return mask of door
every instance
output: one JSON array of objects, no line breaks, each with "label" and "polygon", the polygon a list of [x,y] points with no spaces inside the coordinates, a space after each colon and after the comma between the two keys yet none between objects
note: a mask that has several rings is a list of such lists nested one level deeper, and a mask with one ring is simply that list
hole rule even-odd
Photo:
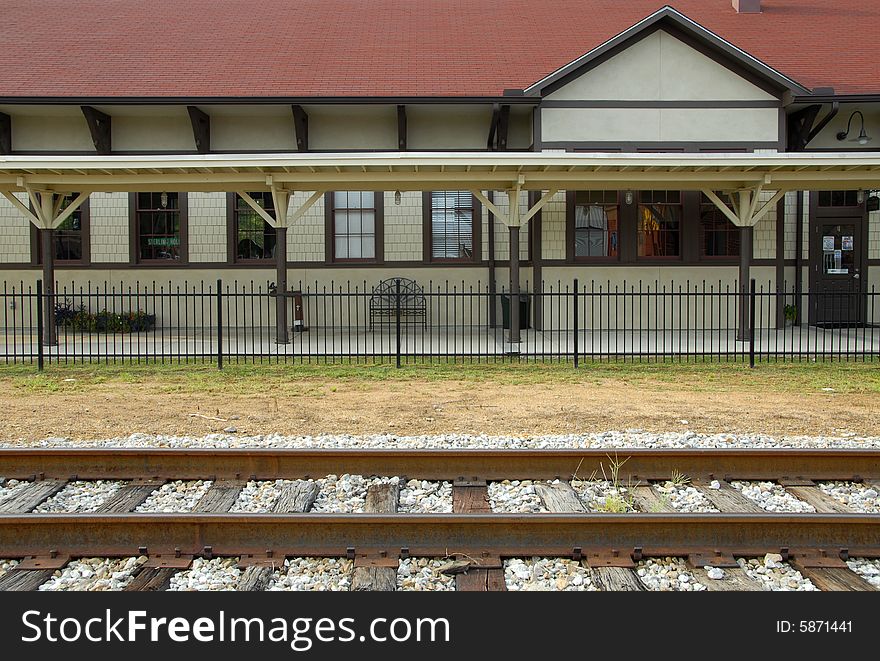
[{"label": "door", "polygon": [[864,301],[861,295],[862,287],[861,278],[863,272],[862,217],[838,217],[833,219],[817,218],[815,224],[810,256],[816,256],[813,260],[814,291],[813,302],[813,324],[824,326],[850,326],[862,324],[863,319]]}]

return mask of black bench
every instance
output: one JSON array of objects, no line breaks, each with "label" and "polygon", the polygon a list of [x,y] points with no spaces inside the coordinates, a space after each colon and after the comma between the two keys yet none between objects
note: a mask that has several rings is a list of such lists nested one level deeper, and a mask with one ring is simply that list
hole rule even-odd
[{"label": "black bench", "polygon": [[[379,282],[373,290],[370,300],[370,329],[372,330],[376,319],[382,320],[387,319],[389,323],[397,319],[398,308],[402,319],[421,319],[422,326],[426,328],[427,320],[427,305],[423,288],[413,280],[404,278],[391,278]],[[399,309],[398,306],[398,290],[399,292]]]}]

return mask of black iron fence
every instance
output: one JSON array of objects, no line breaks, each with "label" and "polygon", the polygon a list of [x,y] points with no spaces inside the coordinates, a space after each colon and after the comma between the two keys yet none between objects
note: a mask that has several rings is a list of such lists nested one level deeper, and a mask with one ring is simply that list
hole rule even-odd
[{"label": "black iron fence", "polygon": [[[545,282],[537,294],[527,284],[519,297],[519,339],[510,335],[511,297],[502,289],[495,291],[484,283],[416,282],[394,279],[385,283],[313,283],[288,292],[276,292],[270,283],[240,282],[58,285],[52,295],[44,293],[41,284],[3,283],[2,361],[38,365],[61,363],[170,363],[199,362],[216,364],[270,362],[391,362],[395,364],[448,361],[471,362],[519,361],[568,362],[576,367],[583,361],[740,361],[744,362],[829,360],[872,361],[880,358],[880,314],[876,292],[797,293],[755,284],[742,293],[736,283]],[[289,342],[279,344],[275,322],[277,305],[288,305]]]}]

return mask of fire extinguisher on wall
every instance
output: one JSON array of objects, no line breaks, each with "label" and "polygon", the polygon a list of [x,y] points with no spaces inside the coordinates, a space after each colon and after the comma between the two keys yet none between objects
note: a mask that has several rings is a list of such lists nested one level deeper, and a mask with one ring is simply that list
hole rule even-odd
[{"label": "fire extinguisher on wall", "polygon": [[304,323],[304,311],[302,295],[301,291],[297,290],[291,292],[293,300],[293,326],[292,330],[295,332],[303,332],[307,330],[307,328]]}]

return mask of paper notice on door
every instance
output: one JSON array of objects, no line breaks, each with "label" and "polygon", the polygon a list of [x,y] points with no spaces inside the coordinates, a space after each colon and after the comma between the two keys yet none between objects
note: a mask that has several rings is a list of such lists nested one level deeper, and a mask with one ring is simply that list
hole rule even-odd
[{"label": "paper notice on door", "polygon": [[835,236],[823,236],[822,247],[823,245],[823,251],[830,252],[835,250]]},{"label": "paper notice on door", "polygon": [[842,251],[852,251],[854,243],[854,236],[842,236]]}]

